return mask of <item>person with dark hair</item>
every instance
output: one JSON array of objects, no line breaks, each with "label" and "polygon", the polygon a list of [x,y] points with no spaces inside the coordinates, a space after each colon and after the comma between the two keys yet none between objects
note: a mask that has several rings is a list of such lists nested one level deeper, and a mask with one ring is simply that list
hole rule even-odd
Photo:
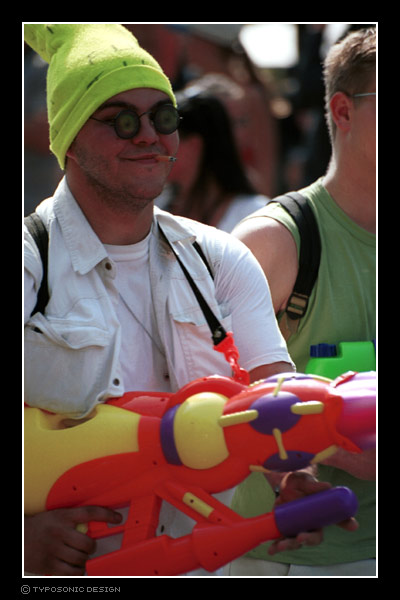
[{"label": "person with dark hair", "polygon": [[242,218],[266,204],[269,199],[265,196],[256,192],[250,182],[239,155],[233,131],[231,118],[223,102],[212,90],[208,90],[199,83],[194,82],[185,90],[176,94],[180,114],[182,118],[179,131],[180,137],[180,147],[177,155],[178,161],[169,177],[169,203],[165,208],[175,214],[189,217],[229,232]]}]

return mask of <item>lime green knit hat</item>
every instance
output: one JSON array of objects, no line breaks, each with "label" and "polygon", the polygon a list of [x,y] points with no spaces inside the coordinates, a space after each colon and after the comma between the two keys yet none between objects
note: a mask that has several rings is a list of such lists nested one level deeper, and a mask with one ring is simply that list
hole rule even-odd
[{"label": "lime green knit hat", "polygon": [[50,129],[50,148],[57,158],[62,170],[65,165],[65,155],[70,145],[81,128],[96,109],[108,99],[121,92],[136,88],[151,88],[159,90],[167,94],[176,107],[176,101],[169,81],[159,65],[147,52],[140,47],[135,37],[124,26],[117,24],[25,24],[25,40],[49,65],[47,76],[47,106]]}]

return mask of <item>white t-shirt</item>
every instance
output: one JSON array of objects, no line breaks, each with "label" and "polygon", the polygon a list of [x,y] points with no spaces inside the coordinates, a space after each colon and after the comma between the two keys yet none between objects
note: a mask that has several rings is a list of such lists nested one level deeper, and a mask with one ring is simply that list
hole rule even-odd
[{"label": "white t-shirt", "polygon": [[164,350],[156,326],[153,297],[151,288],[149,272],[149,252],[150,232],[145,239],[136,244],[119,246],[113,245],[105,245],[106,251],[116,266],[116,276],[114,283],[119,293],[118,302],[116,306],[116,313],[122,329],[120,359],[125,390],[153,390],[170,392],[169,374]]},{"label": "white t-shirt", "polygon": [[270,199],[266,196],[260,194],[258,195],[239,195],[233,198],[226,211],[217,225],[218,228],[224,231],[229,232],[233,231],[234,227],[243,219],[249,215],[265,206],[269,201]]}]

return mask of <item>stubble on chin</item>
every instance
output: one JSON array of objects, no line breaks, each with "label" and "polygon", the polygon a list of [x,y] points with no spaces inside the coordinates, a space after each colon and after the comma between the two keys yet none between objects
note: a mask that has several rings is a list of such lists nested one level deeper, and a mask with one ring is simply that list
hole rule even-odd
[{"label": "stubble on chin", "polygon": [[131,214],[140,212],[153,201],[154,198],[153,193],[146,193],[130,186],[121,186],[115,185],[113,186],[105,185],[101,182],[92,180],[91,185],[95,191],[100,203],[110,209],[115,213],[123,214],[127,213]]},{"label": "stubble on chin", "polygon": [[81,153],[78,158],[82,176],[85,182],[85,186],[93,192],[98,199],[99,204],[117,214],[135,214],[139,213],[151,203],[162,191],[163,187],[163,183],[159,183],[151,179],[151,172],[142,182],[136,178],[133,172],[131,181],[127,180],[125,175],[124,180],[113,173],[111,171],[108,161],[102,161],[97,157],[94,161],[91,157],[83,156]]}]

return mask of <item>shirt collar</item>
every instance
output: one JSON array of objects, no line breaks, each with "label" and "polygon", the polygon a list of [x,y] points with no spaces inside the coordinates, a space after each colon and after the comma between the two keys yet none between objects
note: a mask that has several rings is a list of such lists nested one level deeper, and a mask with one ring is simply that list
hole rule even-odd
[{"label": "shirt collar", "polygon": [[191,226],[191,221],[187,219],[177,216],[162,210],[155,206],[154,209],[154,218],[156,222],[160,223],[163,231],[167,237],[169,242],[174,244],[179,242],[192,244],[196,238],[195,230]]},{"label": "shirt collar", "polygon": [[61,181],[54,195],[54,212],[60,225],[62,231],[66,246],[70,254],[72,263],[74,270],[81,274],[85,274],[95,267],[98,263],[107,258],[107,253],[102,243],[91,227],[71,192],[69,188],[65,176]]},{"label": "shirt collar", "polygon": [[[90,225],[70,190],[65,176],[61,181],[54,195],[54,212],[60,225],[66,245],[71,257],[72,265],[75,271],[83,275],[87,273],[108,256],[106,249]],[[179,254],[178,248],[174,245],[181,243],[192,244],[196,237],[195,232],[190,227],[190,221],[184,220],[154,206],[154,226],[152,231],[156,231],[158,221],[171,244],[172,242]]]}]

